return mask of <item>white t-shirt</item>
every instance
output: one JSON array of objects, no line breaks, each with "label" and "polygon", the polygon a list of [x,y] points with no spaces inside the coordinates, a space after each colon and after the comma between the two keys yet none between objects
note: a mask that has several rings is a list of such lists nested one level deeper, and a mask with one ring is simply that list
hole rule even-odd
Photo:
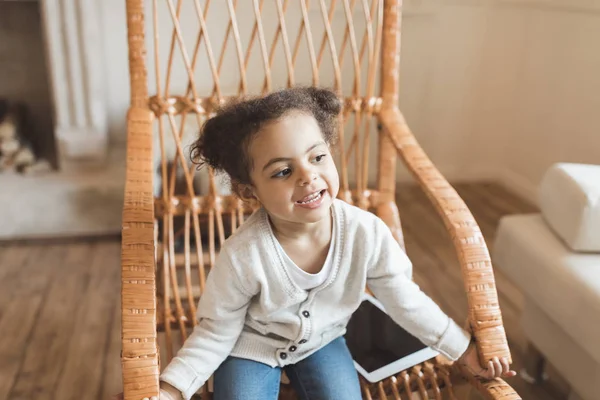
[{"label": "white t-shirt", "polygon": [[288,271],[291,278],[297,286],[305,290],[309,290],[318,287],[326,281],[331,272],[333,264],[333,256],[335,248],[335,221],[332,216],[332,231],[330,244],[327,256],[322,268],[318,273],[308,273],[296,265],[285,252],[279,241],[276,241],[279,252],[280,251],[285,267]]}]

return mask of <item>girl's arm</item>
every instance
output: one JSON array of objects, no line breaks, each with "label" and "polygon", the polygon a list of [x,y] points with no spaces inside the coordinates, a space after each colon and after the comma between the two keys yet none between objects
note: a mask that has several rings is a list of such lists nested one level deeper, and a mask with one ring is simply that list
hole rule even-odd
[{"label": "girl's arm", "polygon": [[208,276],[204,291],[201,296],[197,312],[197,323],[193,331],[177,354],[162,373],[160,379],[181,391],[183,398],[188,400],[202,386],[231,352],[243,328],[247,309],[253,294],[248,291],[237,274],[225,252],[221,251],[216,263]]},{"label": "girl's arm", "polygon": [[474,343],[470,343],[470,334],[461,328],[440,309],[411,279],[412,264],[393,237],[390,230],[381,220],[376,220],[374,230],[374,242],[370,242],[373,250],[366,283],[394,320],[406,330],[426,344],[452,360],[456,360],[465,367],[474,375],[490,379],[497,377],[510,377],[515,376],[516,372],[511,370],[506,358],[499,359],[496,357],[485,366],[480,365]]},{"label": "girl's arm", "polygon": [[470,341],[470,334],[460,327],[440,309],[438,305],[422,291],[412,279],[412,264],[405,253],[394,239],[388,227],[378,217],[374,221],[374,226],[366,240],[372,247],[368,249],[371,259],[367,275],[367,285],[377,298],[383,305],[395,322],[426,344],[452,360],[457,360],[466,350]]}]

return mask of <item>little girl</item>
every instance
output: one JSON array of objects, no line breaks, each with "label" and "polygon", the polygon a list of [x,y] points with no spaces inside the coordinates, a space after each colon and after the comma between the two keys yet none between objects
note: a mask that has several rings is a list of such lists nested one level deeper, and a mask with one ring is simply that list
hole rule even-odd
[{"label": "little girl", "polygon": [[335,139],[341,103],[332,91],[314,88],[294,88],[276,92],[267,96],[228,105],[206,122],[193,149],[194,159],[228,174],[236,195],[261,206],[223,245],[200,300],[197,314],[198,322],[189,338],[161,375],[160,400],[188,399],[214,374],[214,400],[257,399],[277,400],[282,369],[301,399],[361,400],[358,376],[343,337],[349,319],[360,303],[365,287],[370,289],[396,322],[424,343],[452,360],[459,360],[474,373],[486,378],[514,375],[505,359],[496,359],[485,368],[481,368],[469,334],[448,317],[411,279],[412,264],[393,237],[389,228],[375,215],[338,200],[339,178],[331,152]]}]

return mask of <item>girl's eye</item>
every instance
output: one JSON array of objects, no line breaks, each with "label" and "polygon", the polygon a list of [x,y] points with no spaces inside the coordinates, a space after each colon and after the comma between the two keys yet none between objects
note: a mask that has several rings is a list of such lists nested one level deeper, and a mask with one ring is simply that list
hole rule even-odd
[{"label": "girl's eye", "polygon": [[322,161],[326,156],[325,154],[322,154],[315,157],[315,161],[318,163]]},{"label": "girl's eye", "polygon": [[287,177],[290,173],[291,175],[291,170],[290,168],[286,168],[271,176],[274,178],[280,178]]}]

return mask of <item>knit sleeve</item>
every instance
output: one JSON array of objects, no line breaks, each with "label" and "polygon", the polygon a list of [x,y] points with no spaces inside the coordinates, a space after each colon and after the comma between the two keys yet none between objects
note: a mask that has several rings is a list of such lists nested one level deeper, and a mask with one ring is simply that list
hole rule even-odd
[{"label": "knit sleeve", "polygon": [[466,350],[470,341],[470,335],[445,314],[435,302],[425,294],[411,278],[412,263],[393,237],[388,227],[379,218],[375,218],[371,235],[366,236],[365,240],[369,243],[372,250],[367,276],[367,285],[396,323],[427,345],[452,360],[458,359]]},{"label": "knit sleeve", "polygon": [[189,399],[208,379],[231,352],[244,326],[247,309],[253,295],[244,286],[240,278],[232,266],[230,260],[225,251],[221,251],[213,268],[208,276],[204,292],[201,297],[197,312],[197,324],[183,346],[162,373],[160,379],[170,384],[181,391],[184,399]]}]

